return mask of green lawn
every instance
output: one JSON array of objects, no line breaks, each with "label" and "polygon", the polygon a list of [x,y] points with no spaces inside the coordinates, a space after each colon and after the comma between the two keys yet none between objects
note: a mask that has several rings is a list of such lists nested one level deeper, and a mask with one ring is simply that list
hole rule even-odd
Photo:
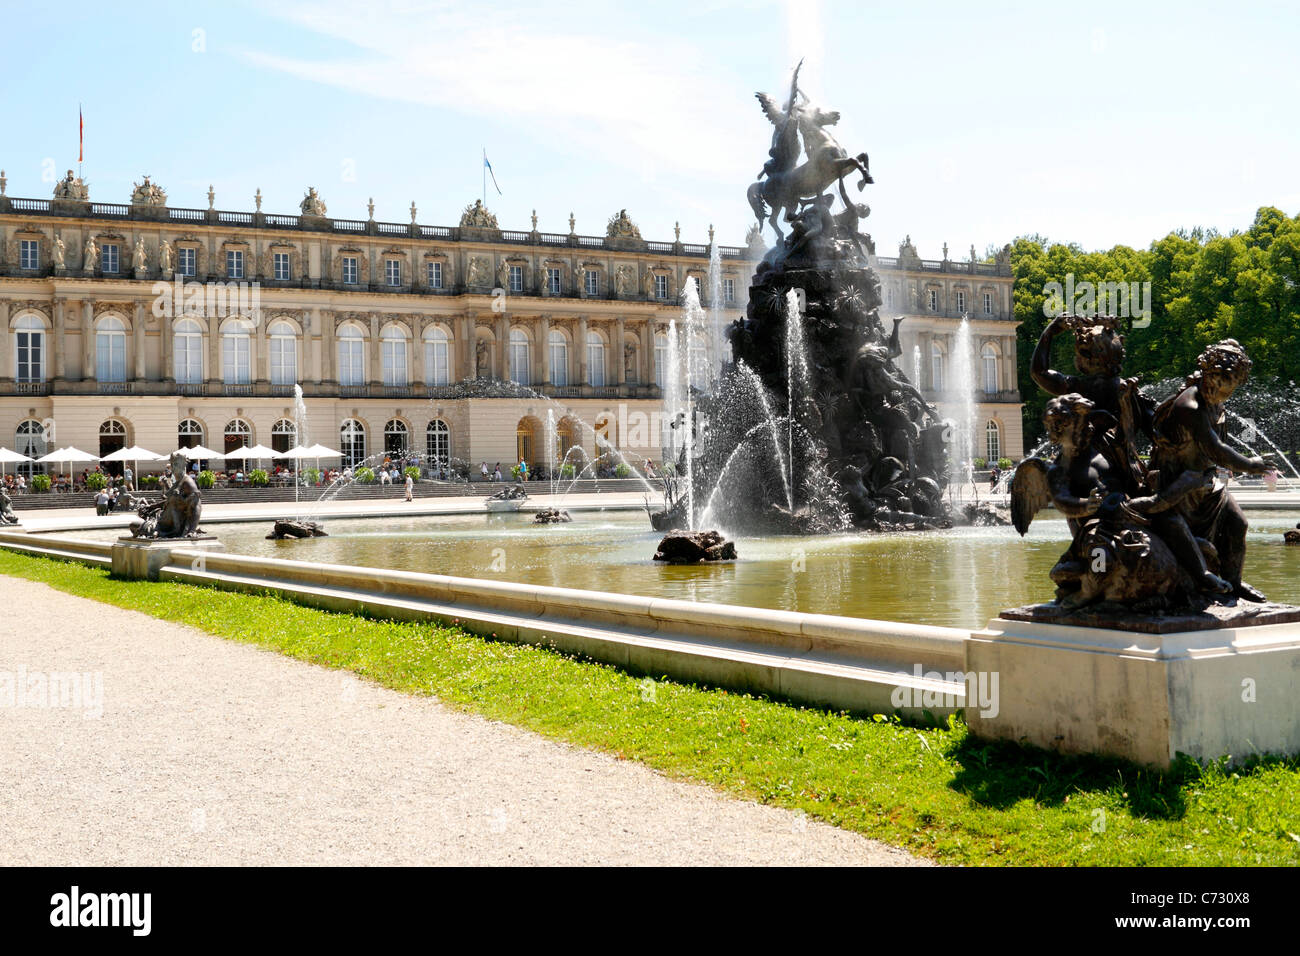
[{"label": "green lawn", "polygon": [[119,581],[101,570],[0,551],[0,572],[47,583],[55,588],[176,622],[329,667],[342,668],[402,692],[434,695],[448,704],[653,767],[673,777],[701,782],[738,796],[786,807],[946,863],[1083,865],[1300,864],[1300,759],[1268,760],[1236,772],[1187,766],[1163,776],[1118,762],[1065,757],[970,739],[963,724],[921,730],[882,718],[862,719],[669,680],[653,680],[543,649],[480,639],[453,627],[391,622],[307,608],[273,596],[255,596],[179,584]]}]

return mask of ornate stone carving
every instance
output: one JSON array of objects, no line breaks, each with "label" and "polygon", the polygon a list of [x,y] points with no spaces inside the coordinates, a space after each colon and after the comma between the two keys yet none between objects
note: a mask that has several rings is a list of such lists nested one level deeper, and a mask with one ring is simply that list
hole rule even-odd
[{"label": "ornate stone carving", "polygon": [[159,263],[160,273],[165,277],[170,277],[173,270],[173,252],[172,247],[168,240],[164,238],[160,243],[159,252]]},{"label": "ornate stone carving", "polygon": [[88,236],[84,245],[83,252],[83,270],[89,272],[95,270],[98,259],[98,249],[93,236]]},{"label": "ornate stone carving", "polygon": [[131,205],[156,206],[165,206],[167,199],[166,191],[155,183],[151,183],[149,175],[144,175],[142,184],[133,183],[133,191],[131,199]]},{"label": "ornate stone carving", "polygon": [[466,284],[473,287],[485,287],[491,284],[491,272],[490,261],[486,256],[469,256],[467,269]]},{"label": "ornate stone carving", "polygon": [[65,179],[56,183],[52,195],[56,199],[78,201],[88,201],[88,185],[79,177],[75,177],[72,170],[68,170]]},{"label": "ornate stone carving", "polygon": [[635,279],[635,268],[629,264],[620,264],[615,271],[615,291],[618,296],[623,297],[631,295],[634,287]]},{"label": "ornate stone carving", "polygon": [[138,237],[135,243],[133,253],[133,266],[136,271],[141,273],[148,269],[148,257],[144,237]]},{"label": "ornate stone carving", "polygon": [[611,238],[642,239],[640,230],[628,215],[626,209],[621,209],[618,214],[610,218],[607,228],[607,237]]},{"label": "ornate stone carving", "polygon": [[499,229],[498,220],[483,204],[481,200],[475,200],[473,204],[466,206],[461,216],[459,226],[464,228]]},{"label": "ornate stone carving", "polygon": [[57,269],[62,269],[66,268],[66,249],[65,244],[60,235],[56,235],[53,244],[53,258],[54,264]]},{"label": "ornate stone carving", "polygon": [[654,297],[655,291],[655,271],[651,268],[647,268],[643,280],[642,286],[644,293],[647,297]]},{"label": "ornate stone carving", "polygon": [[332,261],[331,273],[335,281],[341,283],[343,278],[342,260],[345,256],[357,258],[358,283],[364,285],[369,282],[369,258],[365,251],[355,247],[341,247],[335,251]]},{"label": "ornate stone carving", "polygon": [[327,208],[325,203],[319,195],[315,187],[309,187],[308,190],[300,204],[300,210],[302,215],[322,217],[327,216]]}]

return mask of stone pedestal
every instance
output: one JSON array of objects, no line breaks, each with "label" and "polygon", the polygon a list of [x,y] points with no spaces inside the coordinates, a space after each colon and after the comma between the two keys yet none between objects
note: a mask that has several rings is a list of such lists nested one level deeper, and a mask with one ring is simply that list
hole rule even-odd
[{"label": "stone pedestal", "polygon": [[225,548],[214,535],[203,534],[197,537],[146,539],[123,536],[113,543],[111,551],[111,571],[114,576],[129,579],[146,579],[156,581],[159,577],[159,570],[169,562],[171,550],[181,548],[220,551]]},{"label": "stone pedestal", "polygon": [[1204,763],[1228,754],[1234,764],[1254,754],[1300,752],[1300,607],[1242,604],[1237,609],[1213,608],[1212,613],[1124,620],[1094,614],[1085,622],[1035,619],[1034,609],[1016,609],[991,622],[987,630],[972,632],[966,651],[966,671],[998,674],[999,699],[996,708],[966,708],[966,718],[973,734],[1064,752],[1108,755],[1166,769],[1181,752]]}]

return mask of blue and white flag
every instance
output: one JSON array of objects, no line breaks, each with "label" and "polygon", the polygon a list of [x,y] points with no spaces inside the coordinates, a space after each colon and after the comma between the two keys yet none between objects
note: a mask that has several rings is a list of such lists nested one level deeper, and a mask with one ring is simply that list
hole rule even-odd
[{"label": "blue and white flag", "polygon": [[494,187],[496,189],[499,195],[501,195],[501,191],[495,177],[493,170],[484,150],[483,157],[483,164],[488,174],[492,176]]}]

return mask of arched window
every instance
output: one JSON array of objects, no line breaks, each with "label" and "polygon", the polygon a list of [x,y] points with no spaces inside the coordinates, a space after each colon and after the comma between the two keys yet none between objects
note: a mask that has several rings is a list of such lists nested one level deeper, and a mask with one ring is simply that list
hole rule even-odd
[{"label": "arched window", "polygon": [[297,337],[295,328],[289,323],[284,321],[276,321],[269,327],[270,375],[270,382],[275,385],[290,386],[297,382]]},{"label": "arched window", "polygon": [[297,445],[297,427],[293,421],[286,419],[280,419],[274,423],[271,433],[272,437],[272,449],[277,452],[284,452]]},{"label": "arched window", "polygon": [[986,344],[981,351],[983,374],[983,389],[985,393],[992,394],[999,391],[999,366],[997,350],[990,344]]},{"label": "arched window", "polygon": [[550,372],[550,380],[553,385],[564,386],[568,385],[569,360],[568,351],[568,339],[561,330],[551,330],[548,336],[548,341]]},{"label": "arched window", "polygon": [[429,463],[444,467],[449,463],[451,455],[450,432],[447,423],[438,419],[429,422],[426,431],[426,456]]},{"label": "arched window", "polygon": [[941,392],[944,388],[944,353],[937,343],[932,343],[931,348],[931,387],[934,392]]},{"label": "arched window", "polygon": [[251,383],[251,324],[243,319],[229,320],[222,332],[222,370],[224,383],[238,385]]},{"label": "arched window", "polygon": [[513,328],[509,334],[510,381],[527,386],[531,382],[530,367],[530,352],[528,336],[521,328]]},{"label": "arched window", "polygon": [[586,343],[587,355],[588,386],[603,386],[605,382],[605,345],[600,333],[589,330]]},{"label": "arched window", "polygon": [[[102,458],[125,447],[127,443],[127,430],[123,423],[114,419],[109,419],[102,423],[99,430],[99,456]],[[117,473],[121,473],[117,469],[113,469]]]},{"label": "arched window", "polygon": [[349,324],[340,328],[338,334],[338,379],[341,386],[357,386],[365,384],[364,340],[363,334],[357,326]]},{"label": "arched window", "polygon": [[[44,425],[32,418],[18,423],[15,434],[15,451],[34,459],[42,457],[49,452]],[[34,473],[43,473],[46,466],[42,464],[28,463],[19,463],[17,472],[29,478]]]},{"label": "arched window", "polygon": [[240,419],[234,419],[226,425],[224,434],[225,442],[225,452],[229,453],[241,447],[248,447],[251,443],[251,429],[248,423]]},{"label": "arched window", "polygon": [[124,382],[126,378],[126,366],[125,325],[119,318],[108,316],[100,320],[96,328],[96,378],[101,382]]},{"label": "arched window", "polygon": [[986,458],[990,464],[995,463],[1001,456],[1000,430],[998,425],[995,421],[989,420],[986,426]]},{"label": "arched window", "polygon": [[381,361],[383,381],[384,386],[404,386],[408,385],[407,366],[407,345],[404,331],[397,325],[388,325],[381,332]]},{"label": "arched window", "polygon": [[174,375],[177,384],[201,384],[203,372],[203,337],[201,325],[195,319],[185,318],[175,323],[173,339]]},{"label": "arched window", "polygon": [[438,385],[450,385],[450,340],[447,331],[437,325],[425,330],[424,339],[425,372],[427,384]]},{"label": "arched window", "polygon": [[192,419],[185,419],[178,424],[178,448],[192,448],[203,444],[204,436],[203,426],[196,420]]},{"label": "arched window", "polygon": [[665,334],[657,333],[654,338],[655,384],[661,389],[665,387],[669,362],[668,345],[668,338]]},{"label": "arched window", "polygon": [[16,358],[15,381],[20,382],[36,383],[44,381],[45,332],[43,322],[35,316],[27,315],[18,319],[15,326],[16,350]]},{"label": "arched window", "polygon": [[354,419],[345,419],[341,425],[340,430],[340,449],[345,467],[356,468],[366,457],[366,438],[364,424]]},{"label": "arched window", "polygon": [[400,420],[395,419],[387,421],[384,431],[384,449],[386,454],[398,456],[404,456],[408,453],[409,445],[409,431],[405,423]]}]

